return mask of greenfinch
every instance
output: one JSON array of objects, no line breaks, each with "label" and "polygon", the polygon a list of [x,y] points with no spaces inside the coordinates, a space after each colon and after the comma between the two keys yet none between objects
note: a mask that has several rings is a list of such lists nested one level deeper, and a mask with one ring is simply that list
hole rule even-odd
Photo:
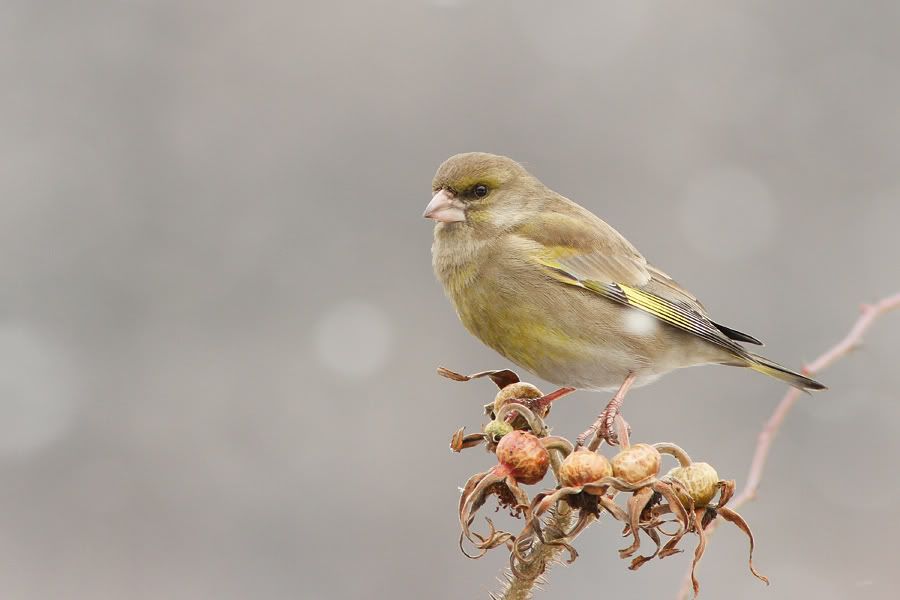
[{"label": "greenfinch", "polygon": [[651,264],[615,229],[583,207],[548,188],[513,159],[486,153],[465,153],[450,157],[438,168],[432,183],[433,196],[422,216],[434,220],[433,269],[467,330],[508,360],[565,390],[618,390],[603,415],[583,436],[598,430],[610,442],[612,423],[629,387],[645,385],[674,369],[705,364],[718,364],[747,367],[804,390],[825,389],[822,384],[746,350],[740,343],[761,344],[756,338],[712,321],[697,298]]}]

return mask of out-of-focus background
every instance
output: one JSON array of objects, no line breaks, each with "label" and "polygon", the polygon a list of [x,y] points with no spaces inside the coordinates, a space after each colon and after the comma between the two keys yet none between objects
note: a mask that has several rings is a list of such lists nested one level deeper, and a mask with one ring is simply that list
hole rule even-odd
[{"label": "out-of-focus background", "polygon": [[[476,430],[493,392],[490,382],[452,383],[434,375],[438,364],[463,372],[512,366],[466,334],[430,271],[431,224],[421,218],[435,168],[451,153],[482,149],[522,160],[544,182],[607,219],[659,265],[698,294],[719,320],[765,339],[767,356],[798,367],[838,339],[855,319],[859,305],[900,289],[900,6],[895,2],[517,2],[448,0],[380,2],[7,1],[0,8],[0,591],[4,598],[216,599],[485,598],[504,562],[499,553],[474,563],[457,551],[456,487],[492,462],[480,449],[453,456],[447,449],[450,432],[463,425]],[[900,435],[899,314],[878,323],[862,349],[820,377],[832,390],[803,400],[784,425],[757,501],[743,511],[757,534],[757,566],[773,580],[767,589],[746,572],[746,539],[732,528],[715,537],[699,571],[705,598],[888,598],[896,595]],[[676,442],[742,484],[760,424],[785,390],[779,383],[736,369],[710,367],[679,372],[631,394],[625,410],[637,439]],[[685,554],[627,572],[616,528],[608,524],[580,537],[578,563],[552,572],[543,599],[595,595],[635,598],[673,597],[690,558]],[[554,408],[554,431],[571,437],[584,429],[607,398],[581,392]]]}]

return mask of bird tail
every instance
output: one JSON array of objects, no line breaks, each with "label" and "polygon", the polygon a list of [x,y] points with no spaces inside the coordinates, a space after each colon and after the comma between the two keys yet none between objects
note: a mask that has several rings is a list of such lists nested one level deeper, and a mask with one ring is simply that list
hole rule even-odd
[{"label": "bird tail", "polygon": [[785,367],[756,354],[749,353],[750,362],[746,365],[754,370],[783,381],[800,390],[826,390],[826,386],[810,378],[795,372]]}]

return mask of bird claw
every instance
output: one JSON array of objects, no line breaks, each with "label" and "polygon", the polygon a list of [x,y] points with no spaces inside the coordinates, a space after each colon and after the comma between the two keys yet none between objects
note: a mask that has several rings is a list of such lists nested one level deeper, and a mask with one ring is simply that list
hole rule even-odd
[{"label": "bird claw", "polygon": [[[578,436],[576,443],[576,447],[583,447],[588,440],[595,436],[590,445],[590,449],[596,449],[602,440],[611,446],[617,446],[620,444],[619,435],[616,426],[616,419],[620,417],[619,407],[610,405],[600,414],[595,422],[588,429]],[[630,427],[623,419],[623,423],[629,435],[631,431]]]}]

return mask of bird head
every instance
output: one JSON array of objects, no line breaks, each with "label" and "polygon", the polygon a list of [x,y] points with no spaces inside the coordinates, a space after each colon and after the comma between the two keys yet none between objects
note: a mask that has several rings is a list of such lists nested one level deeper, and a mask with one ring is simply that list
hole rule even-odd
[{"label": "bird head", "polygon": [[446,160],[438,169],[433,180],[433,196],[422,215],[448,228],[460,224],[477,229],[501,229],[514,224],[526,208],[541,195],[528,192],[543,186],[519,164],[508,157],[485,153],[474,152],[455,155]]}]

